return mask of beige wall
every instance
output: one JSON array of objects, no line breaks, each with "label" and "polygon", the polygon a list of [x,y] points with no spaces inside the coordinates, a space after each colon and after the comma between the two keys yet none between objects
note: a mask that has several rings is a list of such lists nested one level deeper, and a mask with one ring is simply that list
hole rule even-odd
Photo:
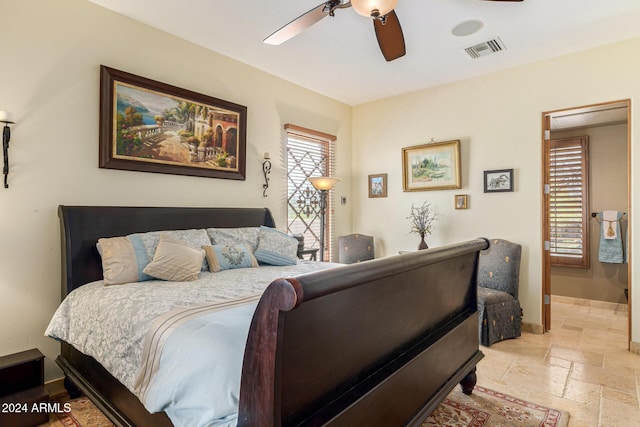
[{"label": "beige wall", "polygon": [[[552,132],[551,137],[555,139],[582,136],[589,136],[589,212],[599,212],[605,210],[618,210],[627,213],[628,183],[626,166],[628,157],[627,148],[627,124],[610,126],[602,126],[562,132]],[[551,294],[556,295],[626,304],[624,290],[628,283],[627,264],[611,264],[598,262],[598,251],[601,233],[601,223],[589,216],[590,248],[590,268],[571,268],[555,266],[551,268]],[[622,233],[626,242],[627,216],[621,221]]]},{"label": "beige wall", "polygon": [[[352,108],[103,9],[84,0],[25,0],[3,4],[0,53],[5,60],[0,68],[0,110],[14,111],[18,123],[12,128],[10,189],[0,189],[0,355],[38,346],[47,356],[47,379],[59,375],[52,362],[58,352],[58,345],[42,335],[60,297],[60,240],[56,209],[59,204],[171,205],[182,206],[266,206],[272,209],[278,224],[284,224],[286,207],[282,123],[293,123],[339,136],[336,197],[347,196],[347,205],[336,205],[337,235],[353,231],[376,235],[378,255],[388,255],[417,247],[418,239],[410,234],[406,218],[411,204],[430,199],[440,214],[434,234],[427,239],[432,246],[482,236],[507,238],[523,244],[521,297],[525,322],[541,324],[541,112],[619,99],[636,99],[640,94],[640,39],[621,43]],[[245,182],[98,169],[99,64],[108,66],[248,106],[247,178]],[[430,140],[462,140],[462,189],[456,190],[402,193],[401,148],[424,143]],[[483,169],[515,168],[515,193],[483,194],[481,177]],[[367,199],[367,174],[389,173],[388,198]],[[275,159],[268,199],[262,198],[261,155],[268,150]],[[454,194],[470,194],[468,210],[454,210]],[[640,168],[640,151],[632,132],[632,169]],[[633,340],[640,343],[640,317],[634,308]],[[638,198],[634,196],[630,208],[631,220],[639,224]],[[640,174],[632,174],[632,188],[640,188]],[[637,233],[632,236],[632,249],[639,251]],[[640,307],[640,298],[632,294],[633,307]],[[632,127],[640,116],[632,107]],[[632,259],[632,270],[638,271],[640,260]]]},{"label": "beige wall", "polygon": [[[350,196],[351,131],[351,107],[322,96],[109,11],[84,0],[25,0],[3,2],[0,30],[0,110],[13,111],[17,120],[12,130],[9,189],[0,188],[0,356],[38,346],[46,355],[46,375],[49,380],[60,375],[53,363],[60,346],[42,334],[60,299],[60,245],[57,206],[61,204],[214,206],[266,206],[271,209],[279,226],[285,226],[286,213],[283,124],[288,122],[338,136],[337,175],[343,178],[336,188],[336,196]],[[244,105],[248,106],[247,159],[247,180],[239,181],[98,169],[99,68],[101,64]],[[269,151],[274,159],[268,198],[262,198],[261,162],[264,151]],[[336,207],[337,233],[343,234],[350,231],[351,214],[349,205]]]},{"label": "beige wall", "polygon": [[[542,200],[542,112],[629,98],[633,101],[640,95],[640,60],[636,54],[640,49],[640,39],[627,41],[455,83],[441,86],[354,107],[353,120],[354,143],[352,179],[354,231],[375,235],[378,253],[387,255],[417,247],[417,238],[409,233],[408,215],[411,204],[429,200],[441,215],[429,240],[430,245],[440,245],[481,236],[506,238],[523,244],[520,291],[525,323],[542,325],[542,231],[541,222]],[[426,143],[432,138],[436,141],[460,139],[462,144],[462,188],[454,190],[402,192],[401,148]],[[482,182],[483,170],[515,168],[515,192],[484,194]],[[367,174],[388,173],[388,199],[367,199]],[[632,290],[633,314],[633,341],[640,341],[640,316],[636,314],[640,299]],[[632,170],[640,170],[640,154],[637,137],[632,133]],[[454,210],[454,194],[469,194],[469,210]],[[639,201],[634,195],[630,210],[632,222],[640,223]],[[633,188],[640,189],[639,174],[631,172]],[[632,126],[640,121],[638,110],[632,107]],[[632,237],[633,253],[640,251],[636,232]],[[632,262],[632,270],[638,271],[640,261],[636,256]]]}]

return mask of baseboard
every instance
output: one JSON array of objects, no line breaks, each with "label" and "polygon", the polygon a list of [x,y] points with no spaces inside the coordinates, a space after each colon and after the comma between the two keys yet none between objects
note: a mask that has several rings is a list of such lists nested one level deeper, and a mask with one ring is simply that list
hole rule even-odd
[{"label": "baseboard", "polygon": [[618,312],[628,312],[628,304],[617,303],[585,299],[556,295],[551,295],[551,302],[562,303],[595,308],[606,309]]},{"label": "baseboard", "polygon": [[526,332],[537,334],[542,334],[544,333],[544,329],[543,325],[539,324],[534,324],[530,323],[522,322],[521,331]]},{"label": "baseboard", "polygon": [[52,380],[45,383],[45,387],[49,394],[50,398],[54,398],[66,394],[67,392],[64,386],[64,377]]}]

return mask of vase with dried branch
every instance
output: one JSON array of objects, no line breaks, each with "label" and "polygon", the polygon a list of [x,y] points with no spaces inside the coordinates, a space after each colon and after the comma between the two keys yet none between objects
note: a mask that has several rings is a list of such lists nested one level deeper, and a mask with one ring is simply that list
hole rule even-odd
[{"label": "vase with dried branch", "polygon": [[432,233],[434,223],[437,218],[437,214],[433,210],[431,203],[425,201],[422,205],[417,207],[413,203],[411,207],[411,214],[407,217],[411,222],[411,229],[410,233],[414,233],[419,235],[421,240],[418,247],[419,250],[425,249],[429,248],[425,240],[425,236]]}]

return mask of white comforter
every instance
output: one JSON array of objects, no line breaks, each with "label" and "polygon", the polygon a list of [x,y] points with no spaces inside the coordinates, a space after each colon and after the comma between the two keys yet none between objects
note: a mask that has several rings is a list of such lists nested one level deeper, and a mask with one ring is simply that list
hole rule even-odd
[{"label": "white comforter", "polygon": [[[82,286],[68,295],[54,315],[45,333],[52,338],[66,341],[85,354],[92,356],[129,389],[135,393],[135,383],[143,362],[142,357],[146,334],[154,320],[159,316],[177,308],[224,301],[262,293],[269,283],[280,277],[289,277],[333,267],[337,264],[301,261],[298,265],[284,267],[262,266],[258,268],[228,270],[216,273],[203,272],[196,282],[148,281],[123,285],[105,286],[99,281]],[[209,314],[182,326],[167,340],[160,362],[160,369],[142,401],[150,412],[165,410],[176,426],[220,426],[235,425],[243,353],[249,326],[256,302],[251,302],[234,308]]]}]

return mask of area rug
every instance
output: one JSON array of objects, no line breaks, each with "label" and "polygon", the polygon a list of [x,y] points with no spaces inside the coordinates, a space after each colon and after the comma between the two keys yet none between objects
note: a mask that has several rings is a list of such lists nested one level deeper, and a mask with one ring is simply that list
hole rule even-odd
[{"label": "area rug", "polygon": [[[449,395],[436,409],[421,426],[423,427],[568,427],[569,413],[529,402],[488,389],[476,385],[471,396],[464,395],[457,386]],[[81,397],[69,401],[71,411],[52,414],[49,427],[112,427],[113,425],[92,403],[87,397]]]},{"label": "area rug", "polygon": [[64,411],[50,415],[49,427],[115,427],[106,417],[88,398],[82,397],[66,401],[69,405],[69,411]]},{"label": "area rug", "polygon": [[444,426],[451,427],[567,427],[569,419],[569,413],[522,400],[511,396],[478,386],[476,386],[470,396],[465,395],[458,386],[447,396],[422,425],[424,427]]}]

